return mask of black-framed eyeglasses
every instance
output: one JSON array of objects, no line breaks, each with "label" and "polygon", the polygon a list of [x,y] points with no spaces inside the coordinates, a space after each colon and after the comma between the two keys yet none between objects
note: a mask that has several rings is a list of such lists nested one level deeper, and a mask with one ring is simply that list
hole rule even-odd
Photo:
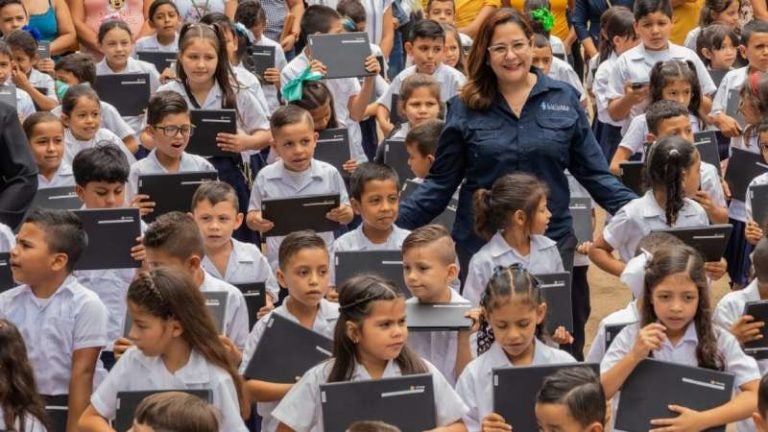
[{"label": "black-framed eyeglasses", "polygon": [[191,124],[185,125],[167,125],[169,126],[155,125],[153,127],[154,129],[162,131],[166,137],[173,137],[180,133],[185,136],[190,136],[193,134],[195,126]]}]

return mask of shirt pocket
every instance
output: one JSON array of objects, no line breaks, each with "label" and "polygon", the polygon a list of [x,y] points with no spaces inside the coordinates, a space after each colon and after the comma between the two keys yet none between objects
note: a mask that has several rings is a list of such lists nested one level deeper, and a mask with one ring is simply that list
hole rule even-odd
[{"label": "shirt pocket", "polygon": [[467,125],[469,134],[468,139],[469,162],[474,166],[485,163],[492,165],[496,164],[499,160],[494,160],[502,157],[512,151],[513,147],[512,144],[515,140],[516,132],[509,128],[505,128],[502,120],[498,118],[481,118],[470,122]]},{"label": "shirt pocket", "polygon": [[532,160],[539,160],[536,158],[555,159],[562,163],[567,162],[572,139],[574,134],[578,117],[575,115],[571,116],[565,115],[540,115],[536,117],[537,132],[529,135],[530,139],[534,142],[528,147],[535,158]]}]

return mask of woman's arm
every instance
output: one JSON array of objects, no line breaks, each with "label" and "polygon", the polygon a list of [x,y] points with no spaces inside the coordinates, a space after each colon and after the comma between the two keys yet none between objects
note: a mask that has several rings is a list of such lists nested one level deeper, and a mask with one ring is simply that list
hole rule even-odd
[{"label": "woman's arm", "polygon": [[59,55],[73,49],[77,41],[75,27],[68,4],[63,0],[54,0],[53,5],[57,23],[58,33],[57,37],[50,42],[50,51],[51,55]]},{"label": "woman's arm", "polygon": [[92,347],[79,349],[74,351],[72,357],[71,375],[70,379],[69,388],[67,432],[77,432],[79,419],[89,404],[93,384],[93,380],[96,363],[99,355],[101,351],[101,347]]},{"label": "woman's arm", "polygon": [[89,404],[85,411],[83,413],[79,420],[78,425],[80,432],[112,432],[113,430],[110,426],[107,420],[98,413],[93,406]]},{"label": "woman's arm", "polygon": [[752,0],[752,5],[753,9],[754,19],[768,20],[768,6],[765,0]]},{"label": "woman's arm", "polygon": [[392,7],[391,4],[384,12],[382,19],[382,37],[379,45],[384,55],[385,59],[388,59],[392,49],[394,40],[394,23]]},{"label": "woman's arm", "polygon": [[144,0],[142,7],[143,20],[143,24],[138,34],[133,35],[134,42],[141,37],[148,36],[154,34],[155,30],[150,27],[148,18],[149,16],[149,10],[154,0]]},{"label": "woman's arm", "polygon": [[487,6],[483,6],[474,19],[470,24],[464,27],[459,29],[460,32],[466,34],[472,38],[476,38],[480,27],[487,17],[490,16],[497,7],[495,6],[485,5]]},{"label": "woman's arm", "polygon": [[225,8],[224,12],[234,23],[236,10],[237,10],[238,2],[237,0],[228,0],[226,1],[225,2]]},{"label": "woman's arm", "polygon": [[97,34],[89,27],[85,21],[86,20],[84,0],[67,0],[67,1],[76,32],[77,38],[81,45],[100,53],[100,48],[98,43]]}]

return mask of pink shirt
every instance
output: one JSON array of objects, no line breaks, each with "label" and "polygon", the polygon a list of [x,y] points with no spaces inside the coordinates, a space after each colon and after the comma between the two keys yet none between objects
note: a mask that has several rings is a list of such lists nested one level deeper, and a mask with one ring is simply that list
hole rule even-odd
[{"label": "pink shirt", "polygon": [[[120,19],[126,22],[130,28],[134,41],[138,36],[144,23],[143,6],[143,0],[83,0],[85,12],[85,23],[97,34],[101,23],[109,19]],[[84,51],[94,54],[88,50]],[[101,55],[96,56],[100,59]]]}]

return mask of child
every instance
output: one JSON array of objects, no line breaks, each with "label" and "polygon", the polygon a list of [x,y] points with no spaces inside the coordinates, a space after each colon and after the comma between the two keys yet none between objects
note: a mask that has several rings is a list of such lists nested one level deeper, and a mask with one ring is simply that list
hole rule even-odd
[{"label": "child", "polygon": [[529,19],[534,34],[539,34],[545,36],[549,41],[554,55],[559,57],[564,60],[566,59],[566,53],[565,46],[562,39],[550,33],[555,24],[558,19],[552,12],[553,8],[550,0],[524,0],[522,8],[524,13]]},{"label": "child", "polygon": [[535,413],[541,432],[577,431],[586,432],[604,432],[606,425],[606,411],[605,396],[598,376],[588,367],[559,369],[553,374],[545,378],[536,398]]},{"label": "child", "polygon": [[203,269],[215,277],[233,284],[264,282],[268,294],[264,308],[259,311],[258,319],[271,310],[279,298],[279,286],[268,262],[257,245],[238,241],[231,236],[243,221],[243,214],[239,212],[239,205],[235,191],[229,184],[218,181],[201,183],[193,196],[191,211],[203,237],[205,248],[205,256],[202,262]]},{"label": "child", "polygon": [[631,119],[645,110],[648,102],[648,86],[650,70],[656,62],[673,59],[692,60],[701,85],[702,105],[709,106],[711,96],[717,89],[706,68],[695,52],[670,42],[669,35],[672,28],[672,9],[669,0],[639,0],[634,3],[635,29],[642,43],[627,51],[618,58],[612,71],[607,89],[608,110],[612,119],[616,121]]},{"label": "child", "polygon": [[520,366],[576,363],[570,354],[549,346],[541,340],[547,307],[537,283],[531,274],[516,264],[490,273],[488,283],[484,288],[480,305],[483,309],[480,334],[478,336],[478,357],[468,364],[459,378],[456,386],[456,390],[468,406],[470,411],[462,417],[469,431],[479,431],[481,424],[491,423],[500,430],[509,430],[504,419],[493,411],[493,386],[490,371],[495,368]]},{"label": "child", "polygon": [[71,165],[63,161],[65,149],[64,136],[64,126],[60,119],[49,112],[36,112],[29,116],[23,123],[23,129],[28,140],[32,155],[38,168],[38,189],[71,186],[75,185]]},{"label": "child", "polygon": [[729,333],[714,326],[711,320],[709,288],[701,255],[689,246],[678,246],[657,251],[646,267],[644,289],[640,302],[640,323],[626,326],[615,338],[601,363],[601,382],[608,399],[617,394],[636,366],[645,358],[652,357],[658,360],[723,371],[735,375],[735,386],[740,389],[728,403],[706,411],[695,411],[676,405],[671,405],[669,418],[651,420],[653,427],[668,427],[680,430],[702,430],[748,418],[755,409],[755,396],[758,387],[759,371],[754,360],[744,354],[735,338]]},{"label": "child", "polygon": [[0,425],[4,430],[26,432],[41,432],[49,429],[43,400],[37,393],[34,375],[27,354],[27,349],[21,334],[14,324],[5,319],[0,319],[0,382],[4,383],[2,394],[0,398]]},{"label": "child", "polygon": [[427,120],[409,131],[406,137],[405,142],[406,150],[408,154],[408,165],[416,178],[415,180],[421,182],[428,174],[432,164],[434,162],[438,139],[445,123],[440,120]]},{"label": "child", "polygon": [[698,40],[704,29],[712,25],[726,25],[738,31],[740,24],[740,10],[741,2],[738,0],[707,0],[703,2],[700,14],[699,26],[689,31],[684,42],[684,46],[696,52]]},{"label": "child", "polygon": [[532,274],[542,274],[563,272],[564,268],[556,242],[544,236],[551,214],[547,207],[548,187],[535,177],[527,174],[518,173],[504,176],[496,180],[490,190],[481,188],[474,193],[475,231],[489,241],[472,258],[469,265],[468,274],[463,290],[463,295],[474,305],[480,305],[481,296],[496,267],[519,263]]},{"label": "child", "polygon": [[[0,85],[7,85],[12,83],[13,69],[14,66],[12,53],[10,47],[4,40],[0,40]],[[27,117],[36,111],[33,100],[27,92],[20,88],[16,88],[16,109],[21,123]]]},{"label": "child", "polygon": [[465,75],[467,74],[465,62],[465,54],[464,49],[461,43],[461,36],[466,36],[465,34],[461,33],[454,27],[452,25],[443,23],[442,25],[446,35],[444,48],[445,54],[444,63],[447,65],[452,67]]},{"label": "child", "polygon": [[0,252],[9,252],[14,247],[15,243],[15,236],[11,228],[4,224],[0,223]]},{"label": "child", "polygon": [[49,111],[58,105],[54,81],[51,76],[36,69],[39,58],[37,49],[38,44],[34,37],[26,31],[15,31],[5,36],[5,40],[11,51],[14,64],[11,74],[11,80],[16,87],[27,92],[40,111]]},{"label": "child", "polygon": [[[413,295],[406,303],[469,303],[449,285],[458,277],[458,269],[455,245],[448,231],[440,225],[426,225],[415,230],[407,236],[402,245],[403,255],[403,270],[405,283]],[[453,387],[457,378],[472,358],[470,339],[470,331],[465,330],[457,332],[444,331],[428,332],[416,332],[409,337],[409,346],[423,358],[433,363]],[[479,309],[470,313],[475,321],[479,321]]]},{"label": "child", "polygon": [[569,64],[565,61],[553,56],[552,47],[549,40],[546,36],[536,33],[533,38],[533,54],[532,65],[539,68],[545,74],[551,78],[557,80],[570,84],[573,87],[580,93],[580,99],[585,108],[588,101],[587,95],[580,78]]},{"label": "child", "polygon": [[25,341],[37,383],[37,389],[42,396],[68,395],[67,430],[76,430],[77,421],[86,407],[96,380],[95,375],[99,353],[107,343],[107,311],[97,295],[77,282],[71,273],[87,244],[87,237],[79,218],[70,212],[54,210],[34,210],[26,218],[17,235],[17,244],[11,252],[11,270],[15,281],[24,284],[0,294],[0,315],[18,327]]},{"label": "child", "polygon": [[[266,167],[259,172],[252,188],[247,219],[248,228],[267,234],[273,227],[273,222],[262,218],[261,205],[262,200],[270,198],[282,198],[321,194],[339,194],[341,205],[326,215],[328,219],[344,225],[352,221],[353,213],[342,177],[335,167],[313,158],[318,135],[314,130],[312,118],[306,110],[294,105],[287,105],[278,109],[272,116],[270,121],[273,137],[272,150],[282,159]],[[267,235],[267,257],[273,269],[277,269],[277,254],[282,237],[271,236]],[[333,240],[333,232],[319,233],[329,245]]]},{"label": "child", "polygon": [[[297,231],[288,235],[280,245],[277,277],[281,285],[287,288],[288,294],[282,304],[271,313],[279,315],[329,338],[334,338],[334,330],[339,314],[339,305],[324,299],[329,287],[329,270],[330,266],[329,255],[325,243],[321,237],[311,231]],[[271,432],[277,429],[279,421],[270,414],[293,385],[253,380],[248,380],[244,386],[244,392],[249,400],[258,402],[257,409],[262,418],[262,430]],[[240,372],[244,373],[265,331],[269,316],[256,323],[248,338],[241,365]]]},{"label": "child", "polygon": [[420,358],[406,346],[408,332],[405,322],[405,301],[397,289],[376,276],[360,276],[348,280],[340,289],[339,308],[340,315],[335,327],[333,358],[310,369],[291,389],[271,415],[281,424],[278,430],[320,430],[323,423],[321,405],[320,385],[326,383],[369,380],[431,372],[435,398],[436,425],[440,431],[466,431],[461,419],[467,408],[439,371],[429,362]]},{"label": "child", "polygon": [[65,149],[64,162],[71,163],[77,153],[83,149],[106,145],[115,145],[123,152],[130,163],[135,162],[135,157],[122,140],[109,130],[101,127],[101,110],[100,99],[94,90],[87,84],[81,84],[69,88],[62,101],[61,120],[67,128],[65,135]]},{"label": "child", "polygon": [[240,1],[235,12],[235,21],[245,26],[252,46],[270,46],[275,48],[274,67],[267,68],[264,74],[264,81],[262,89],[266,98],[270,113],[274,112],[280,105],[278,97],[280,86],[280,74],[282,70],[287,64],[285,55],[280,44],[265,36],[263,33],[267,25],[266,13],[259,1],[253,0]]},{"label": "child", "polygon": [[752,414],[752,418],[758,432],[764,432],[768,431],[768,376],[764,375],[760,382],[760,385],[758,391],[758,411],[753,413]]},{"label": "child", "polygon": [[[130,167],[124,155],[112,145],[83,150],[75,157],[72,167],[76,184],[75,191],[82,202],[85,209],[98,209],[121,208],[126,206],[125,191]],[[107,308],[108,314],[107,336],[109,343],[100,355],[107,371],[111,369],[115,361],[113,353],[112,342],[122,336],[126,311],[125,295],[129,285],[136,273],[134,268],[118,269],[80,270],[75,272],[75,277],[83,284],[96,293]],[[131,249],[131,254],[139,263],[145,259],[144,248],[139,237],[136,244]]]},{"label": "child", "polygon": [[29,23],[28,15],[25,7],[21,0],[2,0],[0,3],[0,33],[7,35],[14,31],[20,29]]},{"label": "child", "polygon": [[[441,83],[433,76],[419,73],[415,73],[405,78],[402,82],[400,89],[400,100],[397,108],[407,120],[390,136],[391,140],[405,139],[410,129],[430,120],[438,119],[443,111],[441,95]],[[384,142],[378,148],[376,160],[383,163]]]},{"label": "child", "polygon": [[428,0],[426,8],[426,19],[434,20],[444,26],[451,26],[458,35],[459,49],[460,51],[469,50],[473,44],[473,40],[469,35],[456,31],[455,14],[455,4],[454,0]]},{"label": "child", "polygon": [[704,28],[697,40],[696,51],[702,59],[710,71],[730,71],[734,63],[737,59],[737,55],[739,44],[739,36],[732,26],[720,24],[713,24]]},{"label": "child", "polygon": [[[768,221],[755,221],[751,200],[746,200],[745,205],[747,216],[747,224],[744,232],[747,242],[751,245],[756,245],[758,241],[764,237],[764,232],[763,228]],[[768,123],[764,122],[759,124],[756,128],[755,134],[758,140],[759,149],[763,156],[763,160],[768,160]],[[768,184],[768,175],[764,173],[759,175],[750,181],[746,194],[747,198],[751,196],[751,189],[756,186]]]},{"label": "child", "polygon": [[[700,185],[700,155],[691,142],[679,137],[673,136],[659,140],[652,146],[646,159],[644,169],[649,188],[643,196],[632,201],[619,210],[605,227],[602,235],[598,236],[590,250],[589,257],[598,267],[611,274],[618,276],[632,257],[640,239],[655,229],[709,225],[709,219],[704,209],[697,203],[687,196],[694,196]],[[614,249],[618,249],[619,259],[614,258],[611,254]]]},{"label": "child", "polygon": [[219,415],[216,409],[197,396],[175,391],[169,391],[151,395],[145,398],[136,408],[132,431],[137,432],[217,432],[219,428]]},{"label": "child", "polygon": [[160,268],[149,272],[140,273],[130,286],[127,295],[128,308],[132,321],[129,337],[136,345],[124,353],[113,369],[90,398],[90,404],[80,419],[79,426],[81,431],[86,432],[112,430],[106,420],[114,418],[118,403],[118,393],[128,391],[206,389],[211,391],[213,404],[221,414],[220,431],[247,431],[239,413],[240,388],[241,380],[236,370],[229,362],[224,345],[217,336],[213,320],[205,305],[205,300],[190,277],[172,268]]},{"label": "child", "polygon": [[413,25],[410,40],[404,44],[406,51],[413,60],[414,65],[405,69],[393,79],[386,93],[379,98],[376,102],[379,106],[377,113],[377,119],[385,135],[389,134],[395,127],[390,121],[390,112],[395,108],[392,103],[393,95],[401,96],[401,84],[404,79],[413,74],[418,73],[432,75],[440,84],[440,100],[447,100],[456,95],[466,79],[462,73],[451,67],[443,64],[445,37],[445,32],[439,23],[431,20],[423,20]]},{"label": "child", "polygon": [[[160,91],[153,95],[148,103],[145,131],[151,137],[155,147],[145,158],[131,165],[130,179],[130,197],[138,194],[138,184],[139,176],[149,174],[175,173],[188,172],[215,171],[213,165],[201,156],[190,154],[185,151],[193,131],[189,108],[186,101],[180,94],[170,91]],[[153,205],[149,196],[143,195],[136,197],[143,201],[142,208],[150,212]]]},{"label": "child", "polygon": [[[96,64],[96,75],[130,74],[137,73],[149,74],[150,94],[154,94],[160,85],[158,72],[152,63],[134,59],[131,55],[133,51],[133,36],[127,23],[119,19],[110,19],[100,25],[97,37],[101,50],[104,54],[104,58]],[[127,122],[134,131],[140,131],[144,117],[140,115],[122,115],[123,119]]]},{"label": "child", "polygon": [[[333,95],[328,87],[322,82],[317,82],[309,81],[303,83],[300,98],[287,100],[286,102],[300,107],[309,112],[313,120],[315,131],[318,132],[328,129],[335,129],[341,126],[338,121],[335,112]],[[350,142],[350,153],[352,153],[352,145]],[[346,165],[350,165],[352,161],[348,161]]]},{"label": "child", "polygon": [[140,37],[135,43],[134,49],[136,52],[143,51],[178,52],[178,30],[181,24],[179,11],[173,0],[154,0],[149,7],[147,22],[156,34]]},{"label": "child", "polygon": [[[372,75],[364,77],[362,87],[357,78],[327,79],[323,81],[333,96],[335,113],[340,126],[348,129],[351,150],[351,158],[360,163],[368,160],[362,146],[362,134],[358,123],[364,119],[366,109],[373,93],[376,79],[380,71],[380,65],[375,56],[371,55],[365,59],[365,70]],[[312,5],[306,9],[301,18],[301,34],[307,36],[318,34],[339,33],[342,29],[342,21],[338,12],[326,6]],[[310,50],[308,46],[292,60],[281,72],[281,81],[284,90],[288,83],[305,73],[307,69],[326,75],[327,67],[317,60],[310,60],[312,55]]]}]

